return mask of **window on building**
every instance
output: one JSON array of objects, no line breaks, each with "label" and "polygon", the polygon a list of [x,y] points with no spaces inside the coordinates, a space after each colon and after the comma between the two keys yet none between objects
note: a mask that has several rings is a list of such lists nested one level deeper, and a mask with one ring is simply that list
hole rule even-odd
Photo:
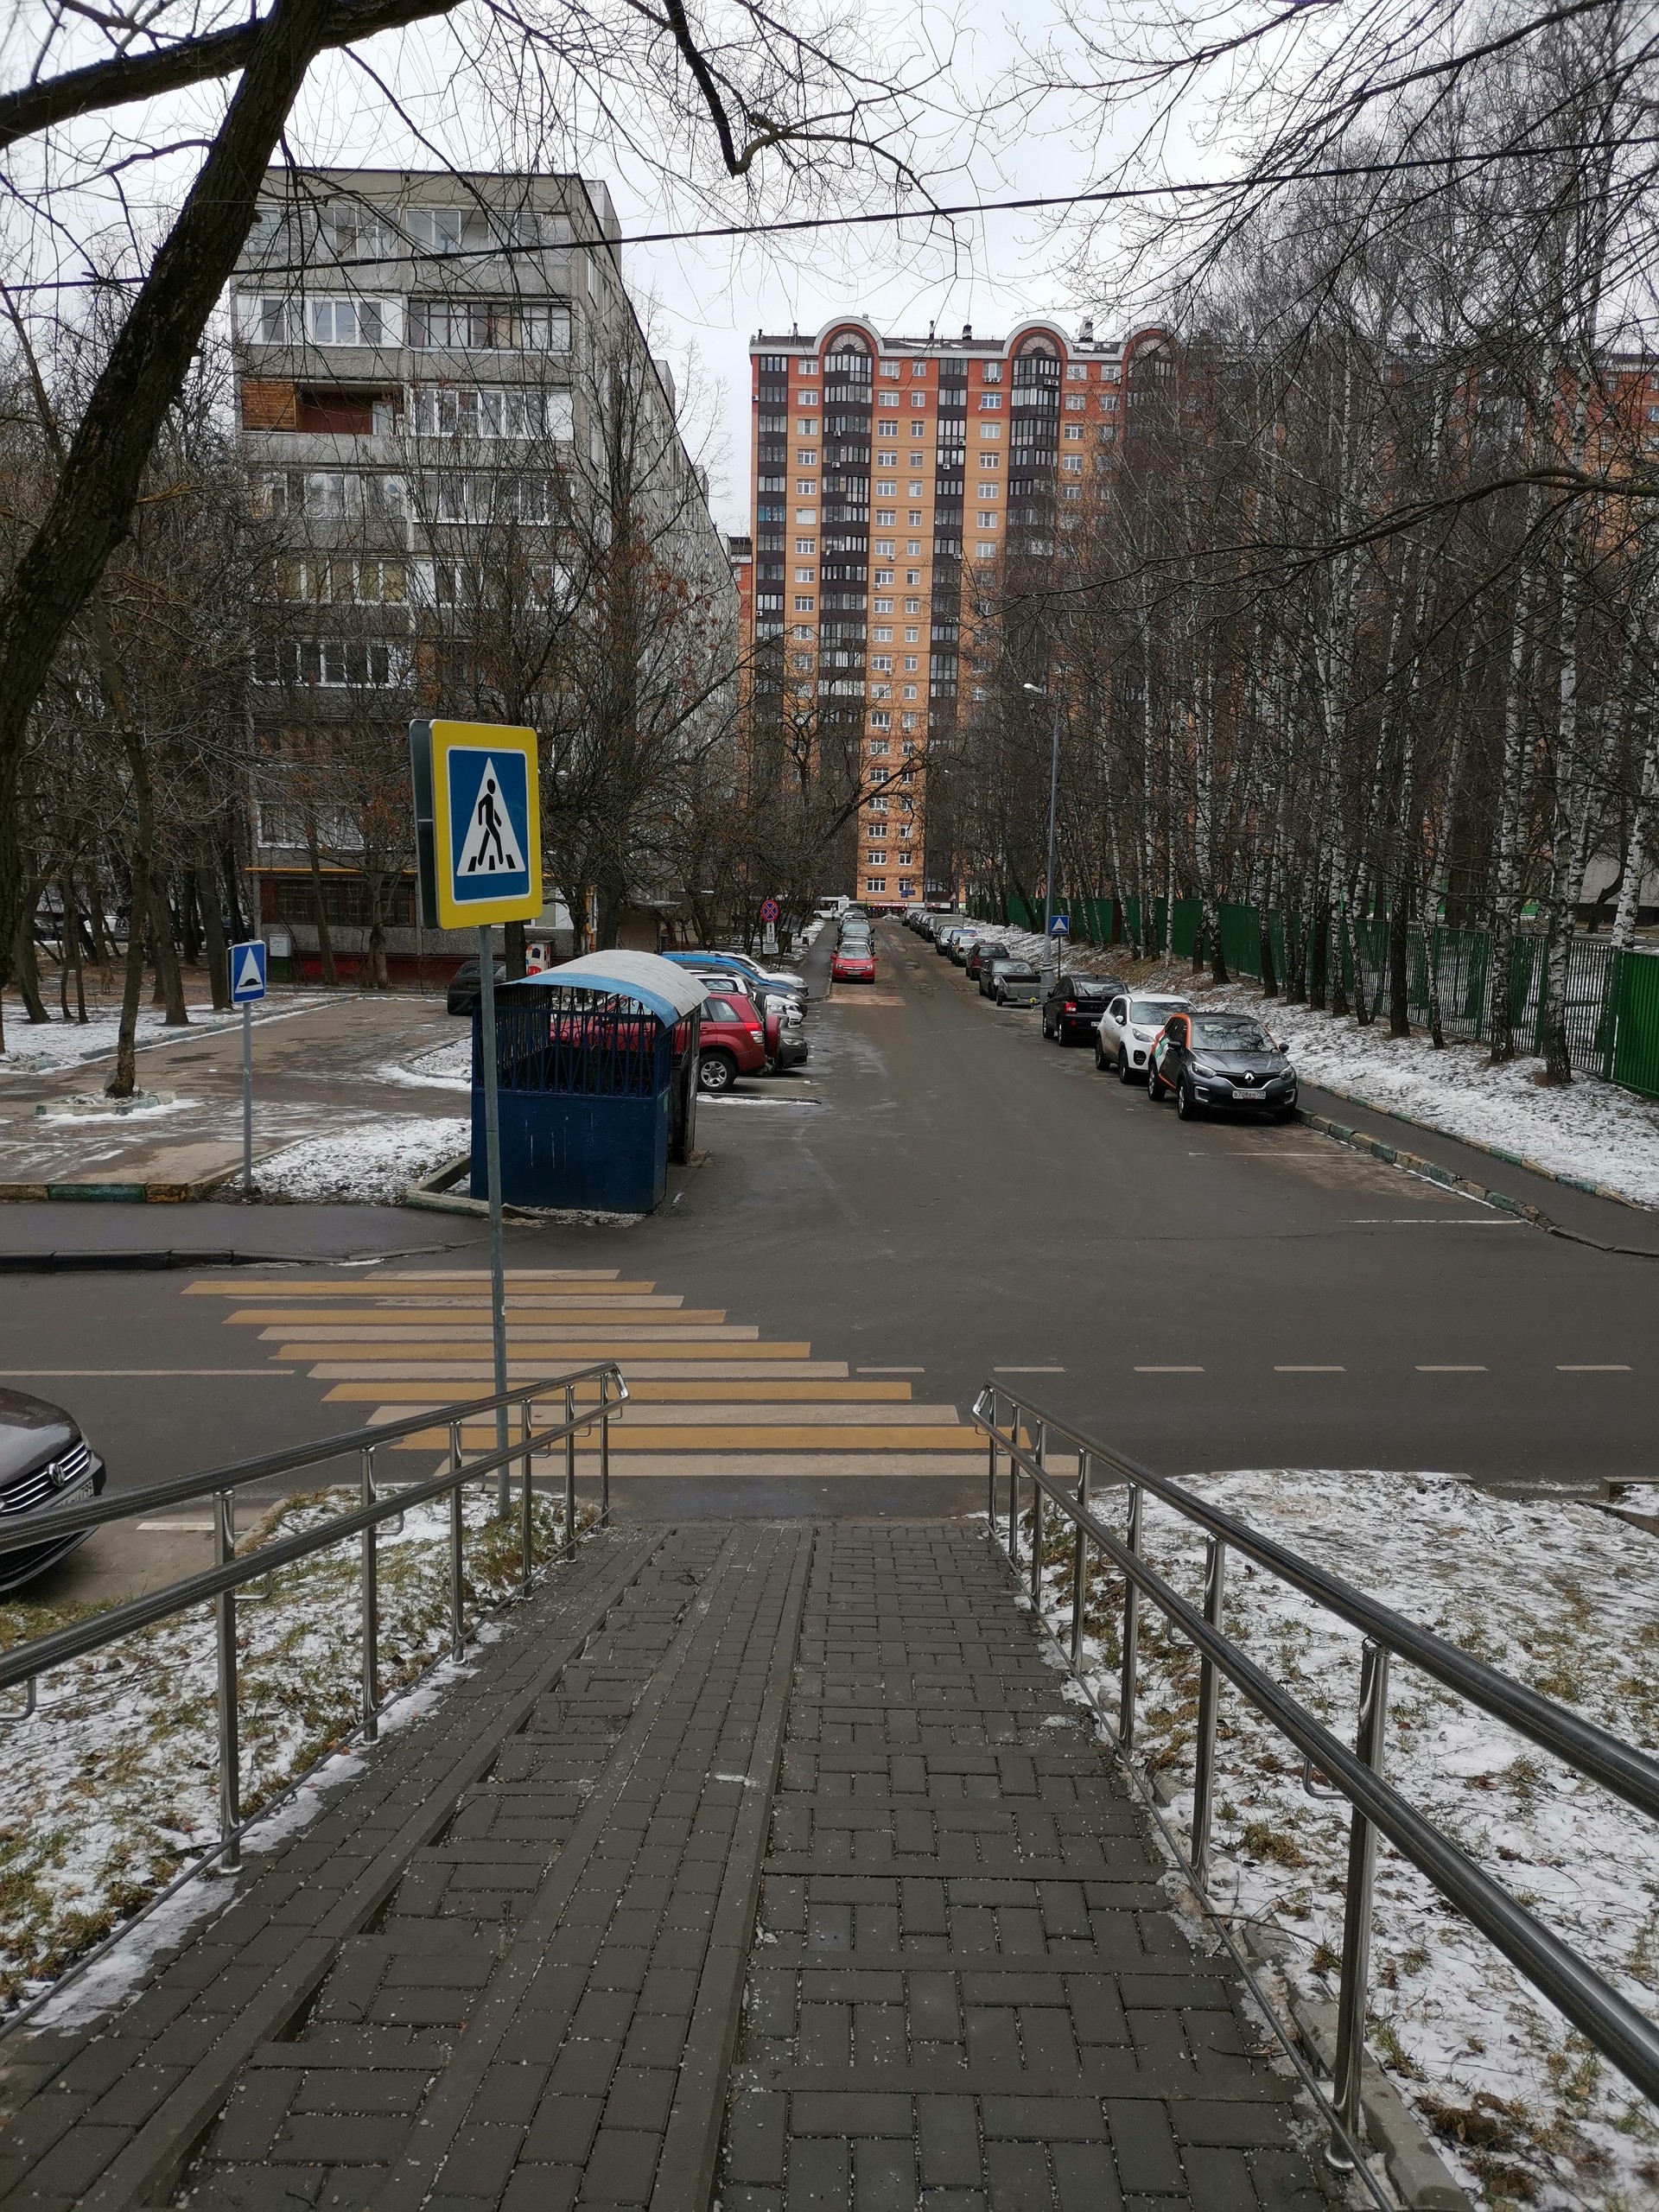
[{"label": "window on building", "polygon": [[874,612],[877,614],[892,613],[893,607],[893,601],[890,599],[877,599],[874,603]]},{"label": "window on building", "polygon": [[[897,454],[893,452],[882,452],[878,454],[876,466],[880,468],[891,469],[897,467]],[[897,426],[883,425],[880,428],[885,432]]]},{"label": "window on building", "polygon": [[797,537],[795,549],[798,556],[816,554],[816,537]]},{"label": "window on building", "polygon": [[896,485],[892,481],[878,481],[875,487],[875,496],[879,499],[891,499],[896,495]]},{"label": "window on building", "polygon": [[877,395],[877,405],[883,409],[896,409],[899,404],[899,395],[896,392],[882,391]]},{"label": "window on building", "polygon": [[874,582],[878,587],[891,587],[894,580],[893,572],[891,569],[877,569],[874,577]]},{"label": "window on building", "polygon": [[524,440],[545,434],[567,442],[574,438],[574,401],[569,392],[544,392],[520,387],[467,387],[446,385],[417,387],[412,397],[413,424],[417,435]]},{"label": "window on building", "polygon": [[979,404],[981,411],[988,412],[1000,410],[1002,404],[1001,395],[998,393],[982,393]]},{"label": "window on building", "polygon": [[912,655],[906,655],[902,663],[906,672],[913,673],[917,671],[918,664],[917,656]]},{"label": "window on building", "polygon": [[995,540],[977,542],[976,545],[976,559],[983,562],[994,561],[997,549]]},{"label": "window on building", "polygon": [[1100,400],[1101,408],[1103,412],[1113,413],[1116,411],[1118,404],[1118,396],[1115,393],[1102,393]]},{"label": "window on building", "polygon": [[1082,411],[1086,407],[1086,394],[1080,393],[1075,394],[1067,393],[1065,397],[1065,407],[1068,411]]},{"label": "window on building", "polygon": [[797,594],[794,599],[794,612],[800,613],[814,612],[815,601],[813,596]]},{"label": "window on building", "polygon": [[759,369],[762,375],[786,375],[789,364],[789,357],[782,355],[766,355],[759,357]]},{"label": "window on building", "polygon": [[818,457],[816,448],[801,448],[797,450],[795,458],[798,467],[816,468],[818,464]]},{"label": "window on building", "polygon": [[911,403],[913,410],[924,410],[927,404],[927,397],[925,391],[912,391],[911,397]]},{"label": "window on building", "polygon": [[284,639],[263,644],[255,656],[254,676],[257,683],[313,687],[386,689],[403,683],[407,676],[407,658],[401,647],[391,643],[340,639]]},{"label": "window on building", "polygon": [[893,659],[891,654],[874,654],[870,663],[873,671],[890,673],[893,667]]},{"label": "window on building", "polygon": [[905,606],[905,611],[906,614],[916,614],[920,613],[919,601],[913,599],[906,599]]},{"label": "window on building", "polygon": [[[1001,424],[987,424],[981,427],[979,436],[982,443],[988,444],[1000,441],[1001,428]],[[982,454],[979,462],[980,467],[993,467],[1000,464],[1000,456]]]},{"label": "window on building", "polygon": [[995,530],[997,525],[998,518],[995,511],[982,511],[976,513],[976,527],[982,531]]},{"label": "window on building", "polygon": [[402,226],[410,241],[417,247],[438,254],[455,253],[461,247],[463,226],[463,211],[457,207],[409,207],[404,211]]},{"label": "window on building", "polygon": [[1078,474],[1082,472],[1083,462],[1081,455],[1066,454],[1062,459],[1061,466],[1064,471],[1071,474]]},{"label": "window on building", "polygon": [[879,508],[875,511],[874,520],[877,527],[893,527],[896,518],[896,511],[891,508]]},{"label": "window on building", "polygon": [[1080,381],[1086,380],[1088,374],[1088,366],[1086,363],[1069,362],[1066,366],[1065,375],[1068,381]]},{"label": "window on building", "polygon": [[[891,715],[889,711],[879,709],[872,712],[869,721],[873,728],[885,730],[891,727]],[[872,750],[884,753],[887,750],[886,741],[872,745]],[[884,807],[885,802],[878,800],[874,804],[878,810]]]},{"label": "window on building", "polygon": [[[869,753],[873,756],[885,755],[888,750],[888,741],[886,738],[871,739],[868,747]],[[887,727],[887,716],[880,717],[880,726]],[[878,716],[872,715],[873,727],[878,723]]]},{"label": "window on building", "polygon": [[885,894],[887,887],[885,878],[870,875],[866,878],[866,888],[868,893],[874,894]]},{"label": "window on building", "polygon": [[810,567],[805,568],[798,568],[795,573],[795,582],[804,583],[812,583],[816,582],[816,570]]},{"label": "window on building", "polygon": [[497,351],[568,353],[570,346],[570,315],[563,303],[513,301],[410,299],[408,308],[408,344],[416,350]]},{"label": "window on building", "polygon": [[801,480],[797,481],[797,497],[816,497],[817,487],[815,480]]},{"label": "window on building", "polygon": [[894,542],[891,540],[877,541],[874,550],[878,558],[882,557],[891,559],[894,554]]},{"label": "window on building", "polygon": [[818,433],[818,419],[816,416],[798,417],[797,430],[798,435],[809,438],[816,438]]},{"label": "window on building", "polygon": [[[925,422],[912,420],[910,426],[911,435],[913,440],[922,439],[926,435],[927,426]],[[913,458],[911,466],[917,466]]]},{"label": "window on building", "polygon": [[1064,439],[1068,442],[1080,442],[1084,435],[1084,425],[1068,423],[1063,426]]},{"label": "window on building", "polygon": [[999,385],[1002,379],[1002,367],[1001,362],[988,361],[982,365],[982,382],[987,385]]},{"label": "window on building", "polygon": [[893,635],[891,626],[873,627],[871,642],[880,644],[892,642]]},{"label": "window on building", "polygon": [[305,334],[308,341],[318,346],[381,346],[391,335],[385,302],[378,299],[353,296],[343,297],[309,297],[305,303]]}]

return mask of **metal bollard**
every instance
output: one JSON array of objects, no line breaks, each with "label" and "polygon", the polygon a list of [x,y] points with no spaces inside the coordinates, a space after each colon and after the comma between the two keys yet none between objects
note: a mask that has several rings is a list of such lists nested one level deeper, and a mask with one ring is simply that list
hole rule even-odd
[{"label": "metal bollard", "polygon": [[[1080,1666],[1084,1625],[1086,1576],[1088,1561],[1087,1536],[1080,1521],[1077,1530],[1073,1564],[1074,1583],[1071,1643],[1071,1657],[1073,1669]],[[1079,1447],[1077,1503],[1080,1511],[1088,1510],[1090,1455]]]},{"label": "metal bollard", "polygon": [[[1207,1888],[1208,1881],[1219,1677],[1212,1662],[1206,1657],[1201,1658],[1197,1734],[1197,1751],[1190,1858],[1199,1888]],[[1208,1540],[1204,1611],[1206,1624],[1219,1630],[1224,1599],[1225,1544],[1212,1537]]]},{"label": "metal bollard", "polygon": [[575,1426],[575,1388],[568,1383],[565,1389],[565,1465],[564,1554],[567,1559],[574,1558],[575,1550],[575,1474],[576,1455]]},{"label": "metal bollard", "polygon": [[533,1540],[531,1434],[532,1427],[531,1402],[527,1397],[520,1402],[522,1457],[521,1581],[522,1592],[528,1595],[531,1588],[533,1573]]},{"label": "metal bollard", "polygon": [[[1121,1668],[1119,1726],[1119,1745],[1127,1754],[1135,1738],[1138,1658],[1139,1589],[1132,1578],[1126,1574]],[[1138,1484],[1128,1484],[1128,1514],[1125,1541],[1128,1551],[1138,1558],[1141,1547],[1142,1492]]]},{"label": "metal bollard", "polygon": [[[1019,1471],[1018,1462],[1011,1448],[1009,1455],[1007,1517],[1007,1549],[1010,1560],[1017,1567],[1020,1556],[1017,1523]],[[1020,1434],[1020,1408],[1016,1402],[1012,1412],[1010,1424],[1011,1444],[1017,1445]]]},{"label": "metal bollard", "polygon": [[[463,1532],[461,1484],[458,1478],[450,1491],[450,1594],[452,1657],[458,1661],[463,1654]],[[459,1422],[450,1423],[450,1471],[459,1478],[461,1465],[461,1433]]]},{"label": "metal bollard", "polygon": [[[239,1869],[239,1752],[235,1591],[221,1590],[215,1600],[217,1649],[217,1690],[221,1842],[219,1871],[233,1873]],[[223,1567],[234,1556],[233,1493],[226,1491],[214,1494],[215,1564]]]},{"label": "metal bollard", "polygon": [[[1357,2139],[1361,2127],[1361,2095],[1376,1852],[1376,1829],[1357,1806],[1351,1817],[1338,2002],[1338,2040],[1332,2099],[1338,2114]],[[1360,1697],[1355,1755],[1380,1777],[1383,1765],[1389,1690],[1389,1653],[1368,1638],[1362,1646]],[[1353,2161],[1339,2137],[1333,2134],[1325,2156],[1334,2171],[1351,2171]]]},{"label": "metal bollard", "polygon": [[[1045,1494],[1039,1482],[1033,1481],[1033,1531],[1030,1570],[1030,1593],[1033,1609],[1040,1614],[1040,1582],[1044,1540],[1044,1520]],[[1036,1459],[1039,1468],[1046,1470],[1047,1425],[1042,1421],[1039,1426]]]},{"label": "metal bollard", "polygon": [[[374,1742],[378,1736],[378,1527],[365,1528],[360,1535],[361,1729],[365,1742]],[[365,1446],[360,1452],[360,1501],[365,1508],[374,1503],[373,1462],[375,1446]]]}]

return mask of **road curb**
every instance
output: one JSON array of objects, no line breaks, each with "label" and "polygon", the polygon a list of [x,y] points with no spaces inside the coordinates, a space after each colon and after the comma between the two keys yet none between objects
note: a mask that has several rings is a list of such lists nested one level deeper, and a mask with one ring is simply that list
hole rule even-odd
[{"label": "road curb", "polygon": [[1559,1226],[1538,1207],[1467,1178],[1464,1178],[1425,1156],[1393,1146],[1344,1123],[1299,1107],[1296,1116],[1303,1124],[1388,1164],[1393,1165],[1465,1195],[1473,1197],[1547,1230],[1554,1230]]},{"label": "road curb", "polygon": [[[1656,1211],[1623,1192],[1602,1184],[1564,1173],[1523,1155],[1422,1120],[1392,1105],[1384,1105],[1321,1080],[1317,1087],[1336,1097],[1433,1135],[1576,1192],[1611,1201],[1647,1216]],[[1302,1118],[1317,1123],[1318,1117],[1303,1111]]]}]

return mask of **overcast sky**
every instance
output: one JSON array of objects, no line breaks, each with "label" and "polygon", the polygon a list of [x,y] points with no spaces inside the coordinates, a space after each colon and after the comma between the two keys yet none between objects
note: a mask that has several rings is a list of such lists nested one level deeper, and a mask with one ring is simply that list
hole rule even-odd
[{"label": "overcast sky", "polygon": [[[747,528],[748,338],[758,329],[810,331],[839,313],[864,311],[886,330],[924,334],[930,325],[993,335],[1026,315],[1052,314],[1069,327],[1092,313],[1103,337],[1158,297],[1154,271],[1136,271],[1128,302],[1103,296],[1099,283],[1068,273],[1074,257],[1048,218],[1028,213],[970,218],[947,228],[922,220],[765,242],[703,241],[626,247],[624,273],[684,392],[687,437],[709,462],[716,523],[728,531]],[[933,198],[944,202],[1081,190],[1102,181],[1130,126],[1090,144],[1088,115],[1052,105],[1023,128],[997,99],[1021,58],[1064,30],[1059,0],[1033,0],[1014,15],[945,0],[864,0],[853,19],[883,67],[899,73],[949,54],[937,105],[925,116],[922,152]],[[357,60],[331,56],[314,66],[287,132],[288,152],[301,162],[483,169],[518,166],[525,157],[507,111],[458,60],[454,35],[439,22],[372,41]],[[140,224],[159,225],[188,185],[200,150],[156,162],[149,149],[210,131],[222,109],[223,87],[119,113],[112,120],[136,158],[121,169],[119,187]],[[649,158],[612,144],[600,156],[583,149],[576,166],[608,185],[626,233],[698,225],[710,217]],[[73,267],[73,243],[96,225],[97,201],[55,229],[37,221],[26,250],[36,269]],[[1211,164],[1183,130],[1164,133],[1160,158],[1164,175],[1195,174]],[[872,204],[874,163],[829,211]],[[0,250],[16,269],[25,252],[14,218],[0,217]],[[15,80],[21,53],[0,34],[0,76]],[[108,156],[101,124],[85,143]],[[728,214],[741,220],[746,209],[734,191]],[[568,148],[545,165],[571,166]],[[105,192],[102,219],[118,212]]]}]

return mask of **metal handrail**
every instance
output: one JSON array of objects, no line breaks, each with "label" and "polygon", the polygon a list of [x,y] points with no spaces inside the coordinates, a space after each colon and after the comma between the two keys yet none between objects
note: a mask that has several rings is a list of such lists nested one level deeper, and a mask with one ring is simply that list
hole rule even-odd
[{"label": "metal handrail", "polygon": [[[536,1451],[562,1440],[565,1444],[563,1556],[575,1551],[575,1439],[597,1423],[600,1430],[600,1524],[609,1521],[609,1423],[631,1396],[619,1364],[607,1361],[480,1399],[441,1405],[384,1427],[359,1428],[318,1442],[34,1518],[27,1541],[126,1518],[187,1497],[213,1497],[216,1560],[212,1567],[0,1654],[0,1689],[27,1684],[24,1711],[4,1718],[17,1726],[36,1713],[39,1675],[156,1623],[211,1600],[216,1608],[220,1839],[202,1863],[216,1860],[226,1872],[238,1867],[241,1833],[235,1603],[239,1589],[357,1535],[360,1539],[361,1688],[359,1725],[364,1741],[376,1739],[379,1712],[377,1530],[417,1503],[449,1497],[450,1656],[459,1659],[465,1647],[461,1491],[469,1484],[521,1463],[520,1585],[527,1594],[533,1581],[531,1459]],[[233,1515],[236,1490],[252,1481],[319,1465],[354,1452],[358,1456],[360,1503],[353,1510],[330,1514],[324,1522],[237,1556]],[[436,1427],[447,1429],[447,1464],[439,1473],[388,1493],[376,1491],[373,1461],[379,1447]],[[499,1438],[514,1406],[519,1412],[519,1436],[472,1460],[462,1456],[461,1427],[474,1416],[497,1411]],[[533,1422],[535,1403],[556,1393],[563,1397],[563,1419],[538,1428]],[[597,1382],[598,1402],[577,1410],[577,1386]]]},{"label": "metal handrail", "polygon": [[430,1428],[435,1421],[465,1421],[515,1403],[609,1375],[622,1382],[615,1362],[601,1362],[527,1386],[518,1386],[498,1394],[428,1409],[372,1428],[360,1428],[210,1470],[39,1514],[0,1530],[0,1554],[129,1516],[137,1509],[150,1511],[274,1478],[358,1451],[368,1443],[388,1444]]},{"label": "metal handrail", "polygon": [[[1019,1476],[1033,1484],[1032,1597],[1039,1596],[1043,1500],[1052,1500],[1076,1529],[1071,1658],[1080,1664],[1088,1546],[1091,1542],[1124,1573],[1125,1598],[1117,1745],[1127,1759],[1135,1735],[1139,1597],[1148,1597],[1201,1656],[1190,1872],[1201,1895],[1208,1889],[1210,1809],[1215,1785],[1217,1675],[1227,1677],[1352,1807],[1338,2003],[1332,2164],[1349,2168],[1358,2134],[1375,1840],[1380,1831],[1645,2095],[1659,2101],[1659,2029],[1382,1777],[1389,1653],[1421,1667],[1644,1810],[1652,1763],[1632,1752],[1628,1762],[1607,1755],[1618,1740],[1451,1646],[1198,1497],[992,1382],[976,1399],[972,1417],[989,1440],[988,1518],[995,1529],[1000,1452],[1008,1455],[1008,1554],[1019,1565]],[[1225,1554],[1230,1544],[1365,1631],[1357,1748],[1350,1750],[1222,1631]],[[1150,1491],[1208,1532],[1204,1610],[1184,1599],[1141,1558],[1141,1493]],[[1120,1473],[1129,1486],[1127,1538],[1109,1530],[1090,1503],[1090,1483],[1096,1465]],[[1050,1471],[1046,1460],[1057,1437],[1078,1451],[1075,1490]],[[1018,1439],[1035,1428],[1034,1454]],[[1588,1736],[1586,1757],[1576,1754],[1580,1730]],[[1004,1400],[1011,1413],[1006,1430],[997,1421]]]}]

